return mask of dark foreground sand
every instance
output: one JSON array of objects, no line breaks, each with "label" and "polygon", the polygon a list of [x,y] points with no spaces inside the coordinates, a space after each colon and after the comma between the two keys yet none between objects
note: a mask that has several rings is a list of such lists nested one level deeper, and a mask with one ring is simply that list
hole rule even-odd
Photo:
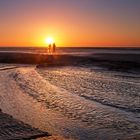
[{"label": "dark foreground sand", "polygon": [[0,109],[0,140],[11,140],[28,139],[33,139],[46,136],[50,136],[47,132],[43,132],[26,124],[22,123],[22,122],[15,119],[11,116],[7,114],[3,113],[2,112]]}]

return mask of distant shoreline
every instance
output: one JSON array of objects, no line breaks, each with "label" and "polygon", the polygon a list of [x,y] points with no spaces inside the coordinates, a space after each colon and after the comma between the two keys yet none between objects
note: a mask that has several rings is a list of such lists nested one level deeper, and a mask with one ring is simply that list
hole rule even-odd
[{"label": "distant shoreline", "polygon": [[63,53],[59,54],[35,53],[29,53],[23,52],[25,53],[17,52],[0,52],[0,63],[27,64],[35,64],[39,66],[44,66],[44,64],[48,66],[71,66],[69,65],[75,66],[73,65],[79,66],[83,65],[90,66],[98,66],[108,68],[109,70],[126,71],[131,70],[135,71],[140,71],[140,54],[126,54],[120,53],[122,54],[112,53],[99,53],[92,54],[88,56],[78,56],[70,54]]}]

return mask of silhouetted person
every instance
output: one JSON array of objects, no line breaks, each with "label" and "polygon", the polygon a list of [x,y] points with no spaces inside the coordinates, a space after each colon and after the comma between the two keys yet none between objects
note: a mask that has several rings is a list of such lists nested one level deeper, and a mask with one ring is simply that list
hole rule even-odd
[{"label": "silhouetted person", "polygon": [[51,53],[51,44],[49,44],[48,48],[48,52]]},{"label": "silhouetted person", "polygon": [[56,46],[54,42],[53,45],[52,51],[54,54],[56,50]]}]

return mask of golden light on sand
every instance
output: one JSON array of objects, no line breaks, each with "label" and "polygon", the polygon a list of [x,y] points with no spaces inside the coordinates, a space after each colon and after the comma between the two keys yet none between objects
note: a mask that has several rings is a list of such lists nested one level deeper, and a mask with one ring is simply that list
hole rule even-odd
[{"label": "golden light on sand", "polygon": [[49,37],[45,39],[45,43],[50,44],[54,43],[54,41],[52,37]]}]

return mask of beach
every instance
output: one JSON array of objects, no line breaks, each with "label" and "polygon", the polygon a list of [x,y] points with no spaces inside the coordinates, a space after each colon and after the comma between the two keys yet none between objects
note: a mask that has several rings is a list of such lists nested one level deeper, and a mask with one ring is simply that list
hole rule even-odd
[{"label": "beach", "polygon": [[[0,115],[6,123],[9,121],[8,126],[8,130],[3,129],[4,133],[0,133],[0,138],[5,139],[15,139],[15,136],[20,139],[29,139],[33,138],[36,139],[45,136],[49,139],[54,136],[58,136],[57,139],[91,140],[95,139],[104,140],[116,140],[120,139],[124,140],[131,139],[140,139],[140,54],[137,50],[132,53],[125,51],[127,50],[109,51],[108,50],[99,52],[89,49],[85,54],[80,49],[80,53],[77,51],[69,53],[65,51],[54,54],[23,52],[10,52],[4,51],[0,52],[0,97],[0,107],[2,111]],[[14,120],[15,127],[22,131],[22,134],[16,135],[18,131],[13,129],[13,125],[10,120]],[[12,135],[10,135],[12,129]]]},{"label": "beach", "polygon": [[140,13],[140,0],[0,0],[0,92],[0,140],[140,140],[140,17],[138,13]]}]

